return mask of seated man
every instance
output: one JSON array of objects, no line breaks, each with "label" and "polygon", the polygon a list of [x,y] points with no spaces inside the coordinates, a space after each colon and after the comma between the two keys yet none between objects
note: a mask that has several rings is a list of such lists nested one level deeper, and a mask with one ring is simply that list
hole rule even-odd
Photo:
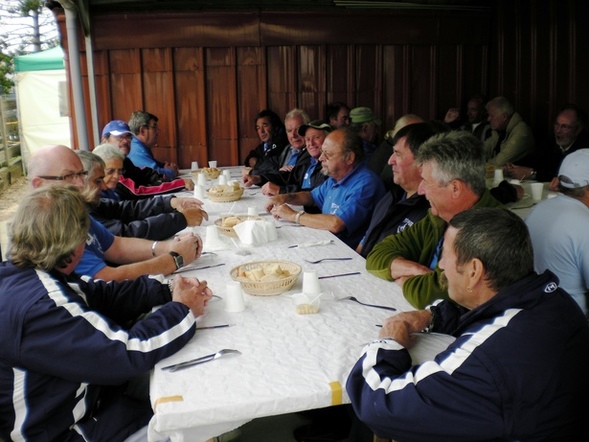
[{"label": "seated man", "polygon": [[[361,140],[351,128],[333,130],[325,139],[320,158],[322,165],[322,172],[329,177],[322,185],[312,190],[278,195],[270,198],[266,208],[275,218],[289,220],[309,227],[327,230],[335,234],[350,247],[355,248],[370,222],[370,217],[375,206],[384,194],[384,187],[379,177],[365,167]],[[305,206],[314,205],[321,209],[321,214],[308,214],[304,211],[296,211],[285,203]]]},{"label": "seated man", "polygon": [[377,149],[379,141],[379,133],[381,122],[369,107],[355,107],[350,112],[350,127],[356,131],[361,139],[366,161],[369,162],[372,156]]},{"label": "seated man", "polygon": [[[172,240],[163,242],[157,241],[152,242],[144,239],[114,236],[102,225],[91,217],[91,223],[83,256],[76,268],[76,273],[107,281],[133,279],[146,274],[169,274],[199,257],[202,249],[202,241],[198,235],[190,234],[181,235]],[[31,189],[53,184],[65,185],[72,184],[82,188],[84,184],[83,177],[87,175],[78,156],[69,147],[52,145],[42,147],[31,155],[28,166],[28,176]]]},{"label": "seated man", "polygon": [[[73,272],[83,253],[90,223],[84,200],[77,187],[69,186],[45,186],[26,195],[20,204],[11,227],[12,245],[8,261],[0,264],[0,436],[4,440],[64,440],[122,441],[147,425],[153,413],[145,391],[131,390],[129,382],[145,376],[157,362],[175,353],[191,340],[196,331],[196,318],[202,314],[212,294],[205,281],[177,277],[168,284],[146,277],[115,283],[82,279]],[[154,306],[161,306],[156,312],[149,314]]]},{"label": "seated man", "polygon": [[298,129],[303,125],[309,123],[310,119],[306,112],[300,109],[295,108],[288,112],[285,118],[285,129],[289,144],[284,149],[280,155],[266,158],[262,161],[258,162],[254,168],[245,168],[242,172],[242,179],[245,187],[250,187],[253,185],[263,186],[268,181],[282,182],[281,172],[290,172],[295,166],[299,160],[303,161],[302,155],[304,152],[304,138],[299,134]]},{"label": "seated man", "polygon": [[[142,238],[154,240],[162,240],[167,239],[189,226],[200,226],[203,218],[208,219],[207,213],[201,209],[199,201],[194,198],[178,198],[174,196],[155,196],[149,199],[125,201],[118,201],[105,198],[101,198],[101,191],[106,190],[105,177],[105,164],[99,156],[87,151],[76,151],[84,168],[88,173],[85,179],[84,194],[87,199],[89,212],[91,216],[102,224],[114,235],[126,237]],[[118,170],[123,166],[120,159],[109,164],[109,171]]]},{"label": "seated man", "polygon": [[320,120],[316,120],[306,125],[301,126],[298,131],[300,135],[305,141],[305,149],[301,156],[302,156],[291,172],[284,172],[281,174],[283,181],[282,185],[270,181],[263,185],[262,190],[264,195],[273,196],[280,194],[296,192],[304,190],[310,190],[320,185],[325,181],[327,177],[321,173],[321,168],[319,164],[319,159],[323,142],[332,129],[329,125]]},{"label": "seated man", "polygon": [[[106,144],[108,143],[118,147],[123,156],[123,164],[124,174],[118,178],[120,182],[115,189],[119,199],[135,199],[184,190],[185,187],[189,191],[194,189],[194,182],[190,179],[185,179],[179,178],[170,180],[164,175],[159,173],[148,167],[140,168],[134,165],[128,157],[130,150],[132,135],[128,125],[121,120],[113,120],[106,125],[103,129],[101,143]],[[98,146],[92,151],[106,160]]]},{"label": "seated man", "polygon": [[484,143],[484,150],[487,160],[492,167],[497,168],[501,168],[507,163],[516,162],[535,152],[535,143],[533,134],[531,128],[524,122],[522,118],[514,109],[511,103],[504,97],[496,97],[486,104],[488,119],[492,130],[492,135]]},{"label": "seated man", "polygon": [[450,125],[452,129],[465,130],[470,132],[476,137],[480,139],[483,143],[491,136],[492,132],[490,124],[487,121],[488,117],[485,105],[486,101],[482,95],[475,95],[468,100],[466,111],[466,120],[462,121],[460,117],[460,110],[456,108],[452,108],[448,110],[444,119],[444,122]]},{"label": "seated man", "polygon": [[358,246],[356,251],[365,257],[372,251],[373,247],[386,237],[400,232],[425,217],[430,206],[424,195],[418,193],[418,188],[421,181],[420,169],[415,162],[415,157],[421,145],[428,139],[436,133],[429,123],[416,123],[404,127],[397,132],[393,140],[393,152],[388,162],[391,167],[395,186],[379,201],[372,215],[369,227],[364,237]]},{"label": "seated man", "polygon": [[255,120],[255,128],[260,140],[260,144],[249,152],[244,161],[245,166],[254,169],[257,163],[271,157],[276,157],[280,155],[288,143],[287,142],[284,125],[279,116],[274,112],[268,109],[264,109],[257,114]]},{"label": "seated man", "polygon": [[559,285],[571,295],[585,313],[589,312],[587,301],[587,294],[589,290],[589,234],[586,229],[589,222],[589,149],[580,149],[565,157],[558,173],[558,195],[554,198],[540,202],[525,219],[533,243],[535,271],[542,272],[547,269],[555,273],[560,281]]},{"label": "seated man", "polygon": [[507,163],[504,168],[505,176],[521,180],[528,179],[551,183],[552,190],[558,190],[558,180],[557,176],[559,168],[563,160],[567,155],[580,149],[589,148],[589,134],[586,129],[587,119],[587,114],[584,110],[573,104],[566,104],[558,112],[553,127],[554,138],[548,148],[537,154],[537,158],[526,161],[533,163],[534,167],[523,165],[524,161],[519,164]]},{"label": "seated man", "polygon": [[[507,441],[542,440],[560,441],[587,440],[589,432],[586,422],[585,404],[589,389],[589,330],[587,321],[578,307],[566,292],[558,287],[558,279],[548,271],[541,275],[534,274],[532,245],[525,225],[519,217],[508,210],[483,208],[464,211],[453,217],[444,235],[443,253],[440,263],[451,300],[442,301],[425,310],[399,313],[385,320],[378,339],[367,345],[351,372],[346,387],[356,415],[379,437],[396,440],[429,441]],[[455,340],[420,363],[412,360],[412,346],[429,337],[422,334],[418,341],[414,334],[429,331],[451,335]]]},{"label": "seated man", "polygon": [[340,128],[350,126],[350,109],[345,103],[339,102],[334,102],[328,104],[326,108],[326,117],[325,121],[331,126],[332,130]]},{"label": "seated man", "polygon": [[128,155],[129,159],[138,167],[148,167],[164,175],[171,180],[177,177],[178,173],[178,169],[175,163],[163,162],[156,160],[153,154],[152,149],[156,146],[159,133],[158,118],[154,115],[144,111],[137,111],[132,113],[128,125],[134,136],[131,142],[131,149]]},{"label": "seated man", "polygon": [[435,135],[421,146],[417,155],[417,162],[421,169],[422,180],[417,191],[425,196],[431,207],[427,216],[410,227],[394,235],[390,235],[374,247],[367,257],[366,266],[368,271],[381,278],[397,282],[402,287],[405,298],[416,308],[422,308],[437,299],[448,297],[447,290],[440,285],[441,269],[437,266],[444,233],[448,223],[456,214],[473,207],[497,207],[501,205],[490,193],[485,184],[485,161],[481,141],[466,131],[455,131]]}]

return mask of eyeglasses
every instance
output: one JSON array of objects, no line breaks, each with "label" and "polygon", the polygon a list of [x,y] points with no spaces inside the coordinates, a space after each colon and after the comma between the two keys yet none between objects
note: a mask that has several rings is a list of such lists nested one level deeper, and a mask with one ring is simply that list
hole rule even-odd
[{"label": "eyeglasses", "polygon": [[39,178],[50,180],[73,182],[78,178],[82,178],[88,175],[88,171],[82,171],[80,172],[67,174],[60,176],[39,176]]},{"label": "eyeglasses", "polygon": [[116,174],[120,175],[124,175],[125,173],[125,169],[118,169],[110,168],[105,170],[105,174],[108,175],[112,175],[116,173]]},{"label": "eyeglasses", "polygon": [[554,129],[556,130],[560,129],[564,131],[570,131],[574,129],[575,129],[576,126],[569,125],[565,124],[562,124],[554,123]]}]

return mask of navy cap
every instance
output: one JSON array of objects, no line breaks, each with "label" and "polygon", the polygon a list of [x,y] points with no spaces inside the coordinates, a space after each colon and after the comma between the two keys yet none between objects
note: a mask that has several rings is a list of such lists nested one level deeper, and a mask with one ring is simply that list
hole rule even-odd
[{"label": "navy cap", "polygon": [[125,134],[132,134],[129,127],[127,123],[121,120],[113,120],[107,124],[104,128],[102,132],[102,137],[106,137],[110,135],[119,136]]}]

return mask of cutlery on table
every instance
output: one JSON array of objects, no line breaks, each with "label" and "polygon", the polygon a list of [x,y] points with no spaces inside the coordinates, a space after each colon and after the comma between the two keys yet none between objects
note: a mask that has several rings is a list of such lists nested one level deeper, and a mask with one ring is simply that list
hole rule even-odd
[{"label": "cutlery on table", "polygon": [[227,355],[233,354],[240,355],[241,353],[240,351],[231,349],[224,349],[215,353],[194,359],[179,363],[168,366],[162,368],[162,370],[167,370],[173,372],[190,367],[196,365],[212,361],[220,358]]},{"label": "cutlery on table", "polygon": [[229,327],[235,324],[223,324],[221,325],[207,326],[201,327],[197,327],[197,330],[216,329]]},{"label": "cutlery on table", "polygon": [[324,261],[340,261],[351,260],[354,258],[350,257],[335,257],[331,258],[324,258],[316,260],[309,260],[304,258],[302,259],[308,263],[315,264],[320,263]]},{"label": "cutlery on table", "polygon": [[350,273],[346,273],[330,275],[319,276],[318,279],[325,279],[339,277],[347,276],[356,275],[360,274],[360,272],[348,272]]},{"label": "cutlery on table", "polygon": [[[320,241],[313,241],[304,243],[289,245],[288,248],[300,248],[316,246],[322,245],[326,245],[334,243],[334,240],[322,240]],[[299,225],[301,224],[297,224],[295,225]]]},{"label": "cutlery on table", "polygon": [[384,306],[380,305],[369,304],[358,300],[356,297],[352,296],[346,296],[348,297],[339,298],[338,301],[347,300],[351,300],[365,306],[384,309],[394,311],[398,310],[397,309],[393,307]]},{"label": "cutlery on table", "polygon": [[175,271],[172,273],[175,274],[190,271],[202,270],[204,269],[213,268],[225,265],[225,263],[221,263],[217,264],[209,265],[197,267],[191,266],[186,266]]}]

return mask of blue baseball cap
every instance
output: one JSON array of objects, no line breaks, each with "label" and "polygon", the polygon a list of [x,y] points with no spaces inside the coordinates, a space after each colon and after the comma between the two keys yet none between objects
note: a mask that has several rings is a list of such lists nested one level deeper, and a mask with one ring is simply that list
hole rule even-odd
[{"label": "blue baseball cap", "polygon": [[102,132],[102,137],[106,137],[111,134],[115,136],[119,136],[125,134],[132,134],[129,127],[127,123],[121,120],[113,120],[107,124],[104,128]]}]

